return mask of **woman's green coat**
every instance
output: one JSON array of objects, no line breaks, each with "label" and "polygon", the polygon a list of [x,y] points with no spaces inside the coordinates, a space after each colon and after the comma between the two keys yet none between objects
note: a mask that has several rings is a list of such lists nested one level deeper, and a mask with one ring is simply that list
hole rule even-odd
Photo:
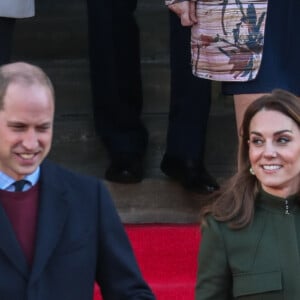
[{"label": "woman's green coat", "polygon": [[257,199],[254,219],[252,223],[243,229],[237,230],[230,229],[225,223],[215,221],[212,217],[208,217],[208,226],[204,227],[199,256],[199,266],[196,291],[196,300],[223,300],[227,299],[276,300],[282,299],[295,300],[300,300],[300,210],[295,196],[284,199],[262,192]]}]

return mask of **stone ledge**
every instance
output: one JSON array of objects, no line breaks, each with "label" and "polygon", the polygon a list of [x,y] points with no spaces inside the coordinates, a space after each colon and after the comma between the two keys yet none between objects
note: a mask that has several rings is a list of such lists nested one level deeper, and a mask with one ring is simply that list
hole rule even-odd
[{"label": "stone ledge", "polygon": [[208,196],[195,194],[186,191],[177,183],[166,178],[156,179],[150,179],[148,178],[137,184],[122,184],[112,183],[105,181],[106,185],[110,191],[121,218],[124,223],[195,223],[199,222],[199,215],[200,209],[208,200]]}]

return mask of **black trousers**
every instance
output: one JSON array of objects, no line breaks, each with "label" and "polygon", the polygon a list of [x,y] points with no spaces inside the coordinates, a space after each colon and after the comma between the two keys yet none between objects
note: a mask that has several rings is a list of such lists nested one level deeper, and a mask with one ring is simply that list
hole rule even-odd
[{"label": "black trousers", "polygon": [[143,101],[142,92],[139,40],[139,30],[133,14],[136,8],[137,0],[115,0],[111,1],[103,0],[87,0],[88,8],[89,30],[89,46],[91,77],[95,126],[96,131],[102,139],[111,154],[118,152],[128,152],[140,154],[144,153],[147,145],[148,137],[147,131],[141,121],[141,114]]},{"label": "black trousers", "polygon": [[0,17],[0,65],[7,64],[10,60],[12,52],[13,36],[15,24],[16,19],[12,18]]},{"label": "black trousers", "polygon": [[[139,30],[133,15],[137,4],[137,0],[87,0],[89,23],[89,45],[91,78],[95,127],[97,132],[102,139],[111,154],[118,152],[144,153],[147,145],[148,137],[147,131],[141,121],[141,114],[143,101],[140,62]],[[204,148],[207,121],[210,107],[210,82],[196,78],[191,74],[190,59],[190,29],[181,27],[179,20],[175,15],[171,14],[170,19],[170,29],[171,43],[170,47],[171,85],[170,112],[166,152],[171,155],[185,158],[202,159]]]},{"label": "black trousers", "polygon": [[180,24],[180,19],[174,13],[170,12],[170,56],[171,78],[171,93],[170,100],[169,123],[168,127],[166,151],[168,154],[182,159],[193,159],[202,161],[204,159],[205,143],[207,124],[210,110],[211,98],[211,81],[198,78],[192,75],[191,68],[190,39],[190,28],[184,27]]}]

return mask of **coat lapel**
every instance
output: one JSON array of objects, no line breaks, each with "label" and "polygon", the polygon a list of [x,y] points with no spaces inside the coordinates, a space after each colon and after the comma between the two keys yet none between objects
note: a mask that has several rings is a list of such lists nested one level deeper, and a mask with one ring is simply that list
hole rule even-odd
[{"label": "coat lapel", "polygon": [[17,240],[12,226],[2,206],[0,204],[0,251],[2,251],[7,258],[16,268],[24,277],[28,276],[29,268],[25,256],[22,251]]},{"label": "coat lapel", "polygon": [[44,163],[41,169],[41,181],[40,204],[37,228],[37,234],[35,252],[31,275],[30,279],[30,283],[34,282],[42,272],[45,267],[59,240],[60,234],[62,231],[67,218],[68,210],[68,202],[66,198],[66,194],[67,190],[64,186],[63,181],[59,172],[56,172],[56,168],[52,166],[49,169]]}]

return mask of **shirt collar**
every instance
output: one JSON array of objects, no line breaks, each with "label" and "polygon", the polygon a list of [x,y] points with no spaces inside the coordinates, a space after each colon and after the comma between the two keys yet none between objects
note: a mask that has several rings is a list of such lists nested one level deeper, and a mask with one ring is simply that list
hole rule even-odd
[{"label": "shirt collar", "polygon": [[[0,189],[3,190],[9,190],[10,187],[16,180],[4,173],[5,172],[0,171]],[[30,182],[31,187],[32,186],[36,184],[39,178],[40,174],[40,167],[38,167],[34,172],[28,175],[27,175],[22,179],[24,179]]]}]

